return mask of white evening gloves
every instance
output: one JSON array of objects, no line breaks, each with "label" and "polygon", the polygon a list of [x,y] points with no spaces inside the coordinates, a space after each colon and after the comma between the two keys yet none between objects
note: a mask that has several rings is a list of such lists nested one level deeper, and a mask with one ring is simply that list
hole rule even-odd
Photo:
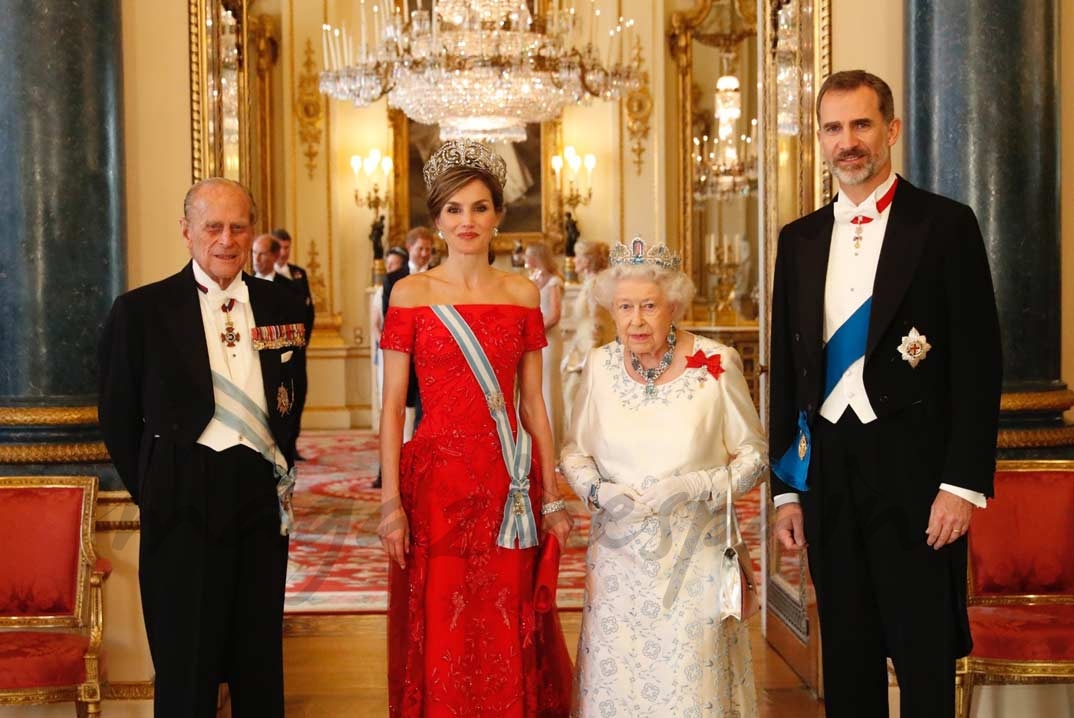
[{"label": "white evening gloves", "polygon": [[730,472],[726,466],[713,469],[700,470],[666,477],[645,490],[636,500],[654,513],[669,513],[675,506],[687,501],[714,500],[723,497],[723,492],[727,490],[730,482]]}]

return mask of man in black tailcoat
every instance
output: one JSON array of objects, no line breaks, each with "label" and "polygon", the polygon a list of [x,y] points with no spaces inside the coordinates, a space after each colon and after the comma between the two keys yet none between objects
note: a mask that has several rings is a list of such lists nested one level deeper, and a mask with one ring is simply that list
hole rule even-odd
[{"label": "man in black tailcoat", "polygon": [[118,296],[104,326],[99,348],[99,417],[103,436],[118,472],[141,513],[139,577],[144,620],[155,670],[154,713],[157,718],[209,718],[216,715],[218,683],[228,682],[235,718],[283,718],[282,623],[297,415],[305,385],[299,369],[305,338],[303,303],[293,290],[242,273],[253,238],[254,204],[246,188],[230,180],[215,178],[196,183],[186,195],[181,230],[192,259],[178,274]]},{"label": "man in black tailcoat", "polygon": [[887,716],[886,656],[892,657],[899,681],[902,716],[946,718],[954,714],[954,661],[972,648],[966,611],[966,533],[974,512],[992,492],[1002,366],[996,306],[983,239],[971,208],[917,188],[892,172],[890,150],[901,131],[889,86],[880,78],[859,70],[829,76],[817,95],[818,137],[824,158],[841,186],[836,201],[784,227],[780,235],[773,290],[771,366],[770,444],[776,517],[773,534],[787,548],[806,546],[819,609],[827,718]]}]

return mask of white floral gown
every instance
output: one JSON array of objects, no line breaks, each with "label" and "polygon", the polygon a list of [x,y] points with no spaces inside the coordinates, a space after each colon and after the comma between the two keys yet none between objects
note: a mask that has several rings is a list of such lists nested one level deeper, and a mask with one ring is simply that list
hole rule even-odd
[{"label": "white floral gown", "polygon": [[614,342],[594,349],[587,362],[582,387],[576,399],[573,426],[562,455],[564,472],[576,493],[584,499],[598,472],[603,480],[623,483],[640,493],[659,480],[679,473],[724,467],[711,500],[682,503],[668,516],[643,516],[641,511],[613,519],[605,509],[594,513],[587,555],[586,590],[576,668],[574,717],[654,718],[753,717],[757,713],[748,628],[734,619],[719,621],[718,590],[725,537],[725,489],[729,478],[735,497],[751,489],[765,467],[767,449],[736,351],[709,339],[697,336],[694,349],[709,357],[719,354],[722,371],[704,366],[686,369],[680,377],[657,387],[654,397],[626,373],[622,347]]}]

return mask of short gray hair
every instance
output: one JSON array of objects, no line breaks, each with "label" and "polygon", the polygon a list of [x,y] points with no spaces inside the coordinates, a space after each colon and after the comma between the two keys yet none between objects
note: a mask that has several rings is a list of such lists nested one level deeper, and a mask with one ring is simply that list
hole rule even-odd
[{"label": "short gray hair", "polygon": [[695,287],[687,275],[680,271],[666,269],[650,264],[618,264],[602,271],[596,276],[593,291],[593,296],[597,303],[614,315],[612,304],[616,288],[620,281],[628,279],[633,280],[654,282],[660,287],[665,299],[675,305],[672,320],[678,320],[682,318],[691,304],[695,293]]}]

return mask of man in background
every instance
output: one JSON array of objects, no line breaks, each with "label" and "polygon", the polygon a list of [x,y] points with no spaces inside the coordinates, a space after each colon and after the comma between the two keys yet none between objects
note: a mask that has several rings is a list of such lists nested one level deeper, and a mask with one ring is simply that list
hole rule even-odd
[{"label": "man in background", "polygon": [[252,248],[252,261],[256,278],[273,281],[282,285],[293,291],[299,291],[296,283],[275,270],[275,266],[279,259],[280,253],[280,242],[269,234],[261,234],[254,240]]},{"label": "man in background", "polygon": [[[423,272],[430,268],[430,261],[432,257],[435,235],[429,227],[419,226],[412,229],[407,233],[405,241],[408,257],[408,262],[394,271],[388,272],[385,277],[381,302],[382,316],[387,317],[391,292],[396,282],[412,273]],[[405,442],[411,439],[421,416],[421,407],[416,374],[413,362],[411,362],[410,379],[408,385],[403,440]],[[372,487],[379,488],[381,480],[379,473]]]},{"label": "man in background", "polygon": [[[306,331],[307,343],[312,335],[315,319],[315,305],[312,296],[307,272],[304,268],[289,262],[292,248],[292,238],[288,231],[282,228],[276,228],[269,234],[279,242],[279,256],[275,263],[274,267],[276,274],[292,281],[294,290],[303,298],[305,309],[305,317],[304,322]],[[305,391],[300,404],[296,407],[300,432],[301,418],[305,403]],[[303,377],[307,377],[306,351],[300,358]],[[299,461],[305,458],[300,454],[296,454]]]}]

